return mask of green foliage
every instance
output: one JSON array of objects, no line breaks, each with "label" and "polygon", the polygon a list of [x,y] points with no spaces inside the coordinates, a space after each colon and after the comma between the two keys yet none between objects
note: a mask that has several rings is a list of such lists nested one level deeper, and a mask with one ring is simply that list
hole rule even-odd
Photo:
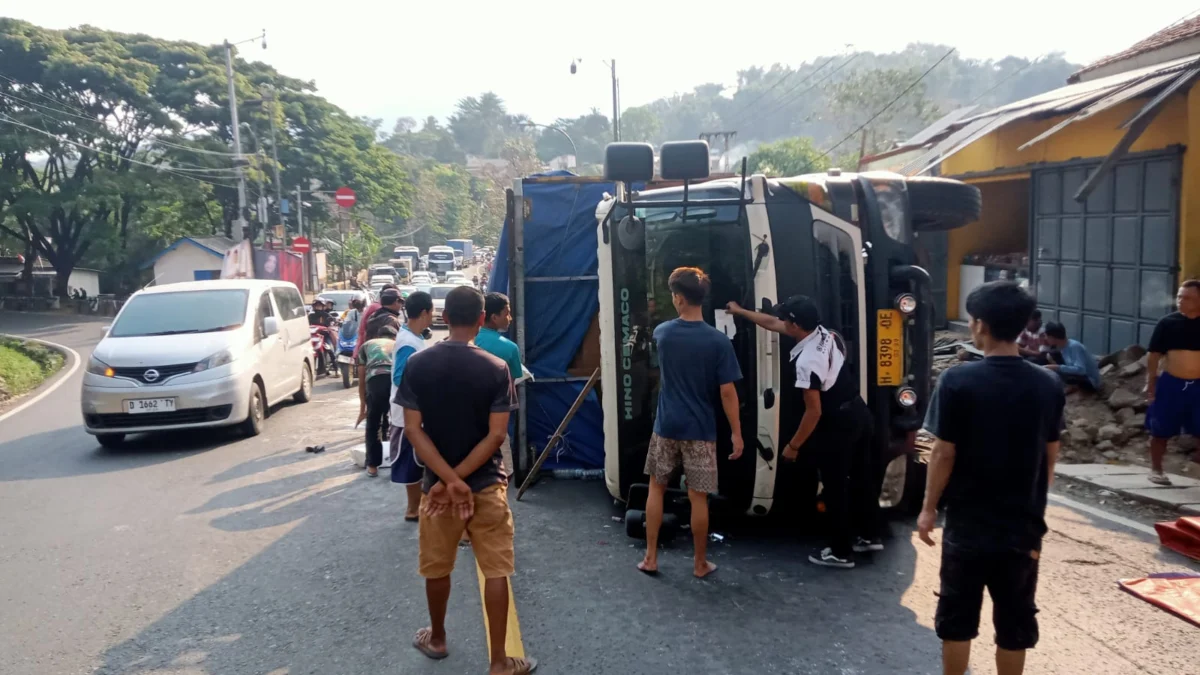
[{"label": "green foliage", "polygon": [[[56,267],[56,293],[65,294],[67,277],[78,263],[87,262],[119,272],[128,287],[135,281],[136,267],[154,249],[181,235],[222,233],[233,237],[232,224],[238,216],[223,48],[106,31],[90,27],[58,31],[42,29],[24,22],[0,18],[0,199],[0,232],[9,246],[34,250]],[[314,84],[282,75],[265,64],[235,59],[235,84],[244,131],[243,149],[253,156],[248,173],[251,205],[264,192],[271,196],[272,224],[281,222],[272,185],[277,168],[269,157],[278,153],[284,189],[329,190],[346,184],[358,192],[356,212],[373,221],[393,222],[409,216],[412,188],[401,159],[377,142],[380,121],[354,118],[315,94]],[[332,219],[326,201],[313,199],[305,213],[306,222],[318,231]]]},{"label": "green foliage", "polygon": [[0,400],[12,395],[19,395],[31,390],[59,369],[64,362],[61,354],[37,344],[8,338],[0,338]]},{"label": "green foliage", "polygon": [[830,167],[829,160],[813,144],[811,139],[802,137],[794,137],[762,145],[748,157],[748,171],[752,173],[761,173],[771,176],[785,177],[825,171]]}]

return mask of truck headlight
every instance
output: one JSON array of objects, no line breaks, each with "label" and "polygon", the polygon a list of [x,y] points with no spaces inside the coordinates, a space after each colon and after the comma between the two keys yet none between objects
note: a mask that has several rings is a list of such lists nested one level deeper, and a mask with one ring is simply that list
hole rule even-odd
[{"label": "truck headlight", "polygon": [[898,390],[896,394],[896,400],[903,408],[911,408],[915,406],[917,402],[917,394],[915,390],[909,387],[905,387]]},{"label": "truck headlight", "polygon": [[214,368],[232,363],[234,360],[233,354],[228,350],[222,350],[201,361],[196,364],[192,371],[194,373],[203,372]]},{"label": "truck headlight", "polygon": [[908,293],[904,293],[896,297],[895,304],[896,308],[905,315],[909,315],[916,311],[917,307],[917,301],[914,295]]},{"label": "truck headlight", "polygon": [[94,356],[90,356],[86,370],[89,373],[110,378],[115,376],[115,370],[101,361]]}]

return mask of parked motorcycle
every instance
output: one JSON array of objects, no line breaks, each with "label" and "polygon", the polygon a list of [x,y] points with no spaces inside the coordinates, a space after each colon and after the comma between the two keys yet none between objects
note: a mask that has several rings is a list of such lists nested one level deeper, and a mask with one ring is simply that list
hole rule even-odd
[{"label": "parked motorcycle", "polygon": [[353,334],[348,337],[345,337],[339,334],[338,345],[338,350],[336,359],[338,367],[341,371],[343,387],[350,388],[353,382],[357,380],[357,370],[353,361],[353,356],[357,341],[357,335]]},{"label": "parked motorcycle", "polygon": [[332,376],[336,371],[335,347],[337,340],[337,336],[333,329],[324,326],[310,325],[310,342],[314,353],[315,377],[326,375]]}]

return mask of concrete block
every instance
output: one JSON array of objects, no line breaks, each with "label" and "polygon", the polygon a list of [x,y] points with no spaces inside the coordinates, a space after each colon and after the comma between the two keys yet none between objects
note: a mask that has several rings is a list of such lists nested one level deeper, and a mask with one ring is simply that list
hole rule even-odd
[{"label": "concrete block", "polygon": [[1082,477],[1079,479],[1091,484],[1114,490],[1148,488],[1169,489],[1173,487],[1200,487],[1200,480],[1185,477],[1172,474],[1170,477],[1172,481],[1173,486],[1158,486],[1149,482],[1148,474],[1099,475],[1095,476]]},{"label": "concrete block", "polygon": [[1082,479],[1093,476],[1138,475],[1145,475],[1150,473],[1149,469],[1144,467],[1129,465],[1095,464],[1060,464],[1055,466],[1055,474],[1063,476]]},{"label": "concrete block", "polygon": [[1200,504],[1200,487],[1163,487],[1152,489],[1136,489],[1122,490],[1121,494],[1143,501],[1156,504],[1172,509],[1177,509],[1185,505],[1193,505]]}]

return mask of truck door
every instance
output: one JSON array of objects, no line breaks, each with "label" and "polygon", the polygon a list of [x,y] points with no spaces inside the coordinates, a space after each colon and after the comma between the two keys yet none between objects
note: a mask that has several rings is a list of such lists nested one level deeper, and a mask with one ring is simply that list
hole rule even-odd
[{"label": "truck door", "polygon": [[[693,207],[672,207],[637,208],[636,213],[644,224],[644,232],[616,232],[613,243],[613,307],[617,312],[613,339],[617,341],[619,438],[621,493],[626,495],[630,484],[646,482],[642,469],[657,407],[659,375],[652,335],[658,324],[677,318],[667,281],[672,271],[679,267],[699,267],[711,278],[712,286],[704,307],[705,322],[716,325],[716,314],[730,301],[744,302],[751,284],[749,252],[751,248],[745,218],[737,206]],[[740,460],[730,461],[729,425],[721,411],[718,391],[712,392],[716,414],[720,492],[735,510],[744,510],[749,505],[754,485],[757,382],[757,337],[750,331],[740,331],[731,337],[743,378],[738,385],[746,450]],[[729,198],[725,191],[693,189],[690,199]]]}]

